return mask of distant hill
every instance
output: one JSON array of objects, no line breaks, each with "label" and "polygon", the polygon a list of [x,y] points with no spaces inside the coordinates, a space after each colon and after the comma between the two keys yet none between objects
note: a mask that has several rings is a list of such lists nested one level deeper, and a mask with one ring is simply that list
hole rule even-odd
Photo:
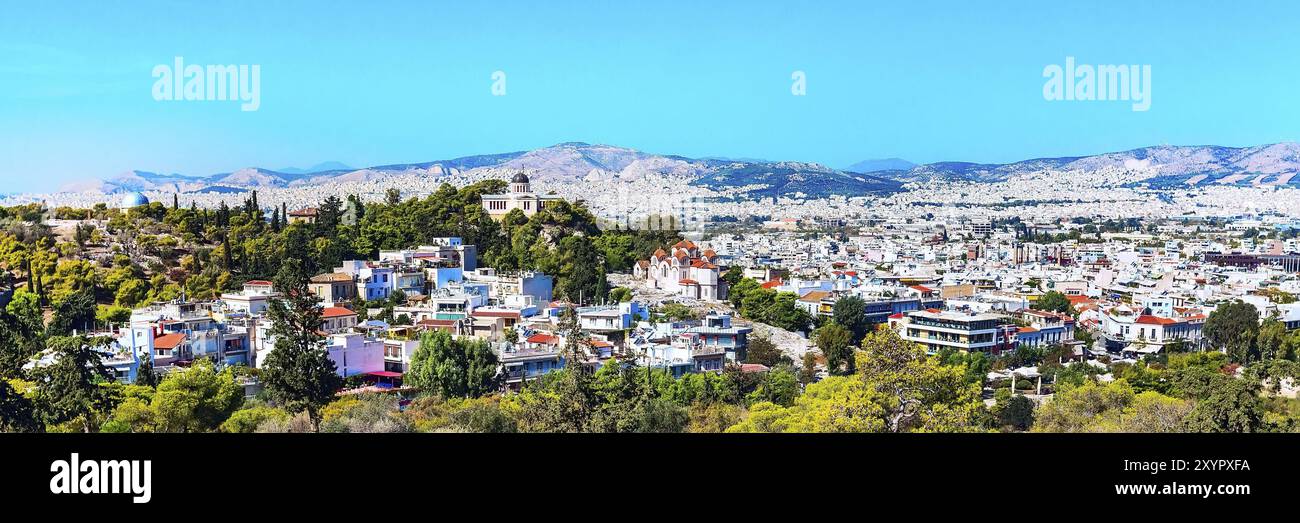
[{"label": "distant hill", "polygon": [[303,174],[316,173],[330,171],[350,171],[352,168],[340,162],[334,161],[326,161],[310,167],[301,169],[293,167],[281,168],[275,171],[288,174]]},{"label": "distant hill", "polygon": [[1300,171],[1300,143],[1280,143],[1252,147],[1192,146],[1157,146],[1089,156],[1032,159],[1008,164],[982,164],[962,162],[943,162],[921,165],[902,171],[890,173],[889,177],[904,182],[952,181],[995,182],[1046,170],[1061,171],[1115,171],[1123,174],[1116,186],[1140,184],[1162,187],[1220,184],[1233,185],[1300,185],[1297,175]]},{"label": "distant hill", "polygon": [[1213,184],[1240,185],[1300,185],[1300,144],[1286,143],[1240,148],[1213,146],[1158,146],[1090,156],[1041,158],[1005,164],[942,162],[919,165],[897,158],[862,161],[843,171],[808,162],[694,158],[649,153],[611,145],[568,142],[533,150],[471,156],[417,163],[381,165],[354,170],[338,162],[327,162],[305,169],[272,170],[254,167],[206,176],[193,176],[134,171],[105,179],[66,185],[63,191],[114,193],[129,191],[228,192],[265,187],[299,187],[325,183],[378,181],[396,175],[440,176],[454,174],[471,174],[502,178],[522,170],[536,181],[546,183],[634,180],[649,176],[665,176],[692,185],[717,189],[738,189],[750,197],[796,195],[811,196],[885,194],[902,190],[903,184],[943,181],[998,182],[1042,172],[1107,172],[1107,182],[1119,186],[1142,184],[1154,187],[1183,187]]},{"label": "distant hill", "polygon": [[918,164],[899,158],[887,158],[885,159],[874,159],[862,161],[854,164],[845,169],[845,171],[857,173],[870,173],[882,171],[906,171],[916,166]]}]

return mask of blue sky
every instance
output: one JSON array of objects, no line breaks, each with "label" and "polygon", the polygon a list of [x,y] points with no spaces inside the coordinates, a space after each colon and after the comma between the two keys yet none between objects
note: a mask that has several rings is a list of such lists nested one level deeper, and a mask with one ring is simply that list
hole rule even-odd
[{"label": "blue sky", "polygon": [[[841,168],[860,160],[896,156],[919,162],[954,160],[1001,162],[1035,157],[1089,154],[1160,144],[1237,146],[1300,140],[1300,72],[1293,55],[1300,46],[1300,7],[1291,2],[943,2],[626,2],[136,2],[126,6],[87,2],[8,2],[0,26],[0,193],[53,190],[66,181],[109,176],[132,169],[205,175],[250,166],[278,168],[336,160],[355,166],[422,161],[535,148],[567,141],[606,143],[659,153],[814,161]],[[1126,102],[1050,102],[1043,99],[1043,68],[1071,56],[1080,64],[1150,64],[1153,102],[1147,112],[1134,112]],[[155,102],[151,70],[177,56],[192,64],[258,64],[261,68],[261,108],[243,113],[236,102]],[[807,95],[791,96],[791,72],[806,72]],[[492,74],[505,71],[507,96],[492,96]]]}]

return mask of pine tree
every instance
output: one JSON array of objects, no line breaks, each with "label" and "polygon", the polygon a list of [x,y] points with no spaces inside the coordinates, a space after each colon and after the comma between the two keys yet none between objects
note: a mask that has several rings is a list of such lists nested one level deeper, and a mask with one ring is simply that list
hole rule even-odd
[{"label": "pine tree", "polygon": [[229,241],[229,235],[228,231],[224,230],[222,232],[223,267],[224,270],[229,272],[234,270],[233,269],[231,247]]},{"label": "pine tree", "polygon": [[138,367],[134,384],[143,386],[156,387],[159,381],[159,377],[152,364],[152,355],[148,357],[142,358]]},{"label": "pine tree", "polygon": [[319,429],[320,409],[331,401],[342,383],[335,366],[324,349],[324,337],[318,332],[322,324],[322,311],[319,306],[319,298],[311,294],[309,288],[309,274],[303,261],[297,258],[287,258],[276,275],[274,285],[282,298],[271,303],[267,313],[272,323],[270,336],[274,338],[274,349],[267,358],[262,373],[267,391],[275,402],[292,411],[306,411],[315,426]]}]

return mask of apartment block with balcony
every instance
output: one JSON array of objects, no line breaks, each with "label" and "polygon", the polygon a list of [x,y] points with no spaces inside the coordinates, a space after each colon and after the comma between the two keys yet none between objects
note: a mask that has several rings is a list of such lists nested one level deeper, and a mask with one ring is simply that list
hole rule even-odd
[{"label": "apartment block with balcony", "polygon": [[906,313],[897,324],[902,338],[924,345],[929,352],[937,352],[944,349],[954,349],[971,352],[997,353],[1012,348],[1016,328],[1000,316],[986,313],[973,313],[928,309]]}]

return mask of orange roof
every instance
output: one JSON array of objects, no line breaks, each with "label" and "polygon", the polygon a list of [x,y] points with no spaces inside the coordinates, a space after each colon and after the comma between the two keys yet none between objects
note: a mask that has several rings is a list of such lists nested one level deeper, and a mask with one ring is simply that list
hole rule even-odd
[{"label": "orange roof", "polygon": [[832,294],[827,291],[810,291],[799,298],[800,301],[813,303],[814,302],[819,302]]},{"label": "orange roof", "polygon": [[184,341],[186,337],[184,333],[170,333],[157,337],[154,342],[155,349],[169,350],[174,349]]},{"label": "orange roof", "polygon": [[355,312],[349,309],[341,307],[325,307],[322,313],[322,318],[330,318],[350,316],[356,316]]},{"label": "orange roof", "polygon": [[698,281],[691,279],[681,279],[678,284],[685,285],[698,285]]},{"label": "orange roof", "polygon": [[560,340],[557,336],[541,333],[534,334],[525,339],[526,343],[545,344],[557,344]]},{"label": "orange roof", "polygon": [[775,279],[770,281],[769,281],[762,284],[761,287],[765,289],[772,289],[779,286],[783,283],[780,279]]},{"label": "orange roof", "polygon": [[909,287],[912,289],[923,293],[927,293],[934,292],[934,290],[924,286],[918,285],[914,285]]},{"label": "orange roof", "polygon": [[1020,327],[1017,332],[1027,333],[1032,332],[1036,332],[1039,330],[1031,327]]},{"label": "orange roof", "polygon": [[1134,323],[1156,325],[1167,325],[1179,323],[1179,321],[1174,319],[1157,317],[1150,315],[1140,315],[1135,321]]}]

